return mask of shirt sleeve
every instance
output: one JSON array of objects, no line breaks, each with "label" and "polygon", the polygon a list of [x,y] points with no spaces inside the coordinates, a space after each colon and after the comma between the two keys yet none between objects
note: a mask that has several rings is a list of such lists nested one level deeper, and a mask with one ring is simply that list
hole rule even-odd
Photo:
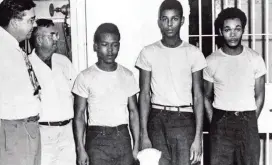
[{"label": "shirt sleeve", "polygon": [[130,97],[136,94],[140,91],[139,86],[136,81],[135,76],[134,78],[134,74],[131,74],[129,77],[128,86],[127,84],[128,88],[128,97]]},{"label": "shirt sleeve", "polygon": [[77,77],[74,84],[72,91],[73,93],[85,98],[88,98],[89,92],[88,93],[88,88],[85,81],[84,77],[82,73],[80,73]]},{"label": "shirt sleeve", "polygon": [[212,57],[207,57],[206,59],[207,63],[207,67],[205,68],[204,68],[203,72],[203,76],[204,80],[206,80],[213,83],[214,81],[214,76],[213,72],[214,74],[213,69],[210,59]]},{"label": "shirt sleeve", "polygon": [[254,74],[255,78],[256,79],[266,74],[267,70],[266,72],[266,68],[265,63],[263,59],[259,54],[256,59]]},{"label": "shirt sleeve", "polygon": [[146,56],[147,56],[148,53],[146,48],[144,48],[140,53],[137,59],[136,63],[136,67],[138,67],[144,70],[151,71],[152,69],[151,65],[148,60]]},{"label": "shirt sleeve", "polygon": [[200,50],[196,50],[196,49],[192,52],[193,56],[192,54],[193,59],[192,61],[192,65],[191,69],[192,73],[200,70],[206,67],[207,65],[206,61],[204,56]]}]

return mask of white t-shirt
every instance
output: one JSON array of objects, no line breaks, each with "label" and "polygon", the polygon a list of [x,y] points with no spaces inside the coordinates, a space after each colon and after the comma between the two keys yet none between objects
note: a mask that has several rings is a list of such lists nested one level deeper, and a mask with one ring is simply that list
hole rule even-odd
[{"label": "white t-shirt", "polygon": [[40,122],[47,121],[61,121],[73,118],[74,111],[73,110],[73,96],[71,91],[74,81],[76,77],[76,73],[69,59],[65,56],[60,54],[54,53],[52,57],[52,69],[47,66],[36,54],[34,49],[32,53],[29,57],[31,63],[35,72],[42,89],[41,95],[42,111],[40,115]]},{"label": "white t-shirt", "polygon": [[17,119],[21,119],[37,115],[41,112],[41,106],[40,101],[37,96],[34,96],[34,88],[31,83],[26,64],[24,58],[25,52],[22,51],[17,40],[5,30],[1,26],[0,29],[0,75],[0,119],[6,119],[10,120]]},{"label": "white t-shirt", "polygon": [[208,67],[204,71],[204,79],[213,83],[214,85],[214,98],[213,107],[224,110],[229,111],[241,111],[256,110],[256,105],[254,96],[255,94],[254,88],[255,86],[255,79],[256,79],[266,74],[266,70],[264,61],[258,53],[251,49],[243,45],[243,50],[241,54],[235,56],[227,55],[220,49],[213,53],[209,56],[207,58]]},{"label": "white t-shirt", "polygon": [[95,64],[80,73],[76,79],[72,92],[82,97],[87,98],[88,104],[89,119],[88,122],[89,125],[108,126],[117,126],[121,124],[129,124],[128,109],[127,107],[128,103],[128,98],[139,92],[139,87],[135,80],[133,73],[129,70],[119,64],[118,65],[116,70],[111,72],[107,72],[100,69]]},{"label": "white t-shirt", "polygon": [[202,53],[199,49],[192,45],[188,43],[183,41],[181,45],[175,48],[169,48],[163,45],[160,40],[146,47],[141,51],[136,63],[136,66],[142,69],[147,71],[151,71],[151,85],[152,95],[151,102],[153,103],[165,105],[174,106],[188,105],[192,104],[192,73],[201,70],[206,67],[206,62],[204,57]]}]

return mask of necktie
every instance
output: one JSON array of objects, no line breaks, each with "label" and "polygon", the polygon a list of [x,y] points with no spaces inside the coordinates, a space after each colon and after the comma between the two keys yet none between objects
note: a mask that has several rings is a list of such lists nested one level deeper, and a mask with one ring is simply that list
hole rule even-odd
[{"label": "necktie", "polygon": [[21,50],[21,52],[24,58],[27,68],[30,80],[32,85],[34,89],[34,91],[33,95],[36,96],[37,96],[37,97],[41,102],[41,88],[36,76],[32,66],[29,60],[27,55],[26,54],[26,53]]}]

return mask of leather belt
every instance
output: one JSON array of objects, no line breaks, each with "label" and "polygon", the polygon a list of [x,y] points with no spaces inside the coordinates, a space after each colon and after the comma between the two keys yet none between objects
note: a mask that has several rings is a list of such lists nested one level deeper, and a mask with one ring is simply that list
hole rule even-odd
[{"label": "leather belt", "polygon": [[100,126],[92,125],[88,126],[88,129],[92,131],[113,131],[117,130],[115,131],[121,130],[129,127],[128,126],[127,124],[122,124],[117,126],[112,127],[108,126]]},{"label": "leather belt", "polygon": [[151,107],[155,109],[166,110],[170,111],[185,112],[193,112],[192,107],[191,109],[192,105],[190,103],[190,105],[174,106],[168,106],[157,104],[152,103]]},{"label": "leather belt", "polygon": [[215,111],[214,112],[218,111],[221,112],[228,113],[226,114],[238,116],[252,113],[255,114],[256,113],[255,110],[251,110],[241,111],[228,111],[220,109],[214,108]]},{"label": "leather belt", "polygon": [[39,122],[40,125],[53,126],[63,126],[68,124],[71,120],[71,119],[62,121],[50,122]]}]

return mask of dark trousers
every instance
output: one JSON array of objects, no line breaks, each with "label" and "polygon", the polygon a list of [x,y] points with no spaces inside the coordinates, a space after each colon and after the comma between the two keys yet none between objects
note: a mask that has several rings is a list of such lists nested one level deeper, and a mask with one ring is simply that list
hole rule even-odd
[{"label": "dark trousers", "polygon": [[164,110],[152,109],[149,116],[148,125],[148,131],[149,137],[152,143],[153,148],[155,148],[163,152],[159,163],[161,165],[191,165],[189,158],[190,158],[190,148],[195,136],[195,117],[193,113],[189,112],[178,112],[168,111]]},{"label": "dark trousers", "polygon": [[231,112],[215,109],[213,113],[213,116],[210,130],[211,158],[211,165],[259,165],[260,149],[260,141],[257,124],[256,113],[255,111],[235,112]]},{"label": "dark trousers", "polygon": [[132,165],[134,160],[132,154],[131,140],[128,129],[128,125],[127,124],[123,124],[116,127],[91,126],[88,127],[86,139],[86,149],[89,156],[90,161],[90,165]]}]

